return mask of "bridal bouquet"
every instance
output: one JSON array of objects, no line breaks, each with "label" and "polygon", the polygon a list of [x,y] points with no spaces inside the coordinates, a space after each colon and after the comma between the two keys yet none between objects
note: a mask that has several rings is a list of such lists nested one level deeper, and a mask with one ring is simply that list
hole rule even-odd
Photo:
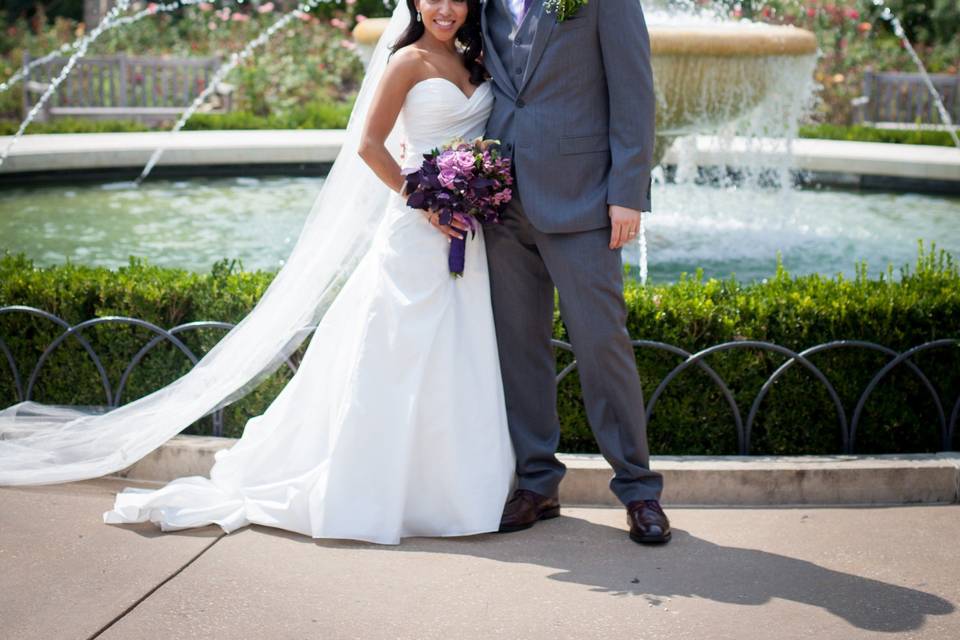
[{"label": "bridal bouquet", "polygon": [[[471,142],[457,139],[424,155],[424,161],[420,169],[411,169],[406,174],[407,207],[439,212],[439,224],[448,225],[456,218],[466,223],[474,236],[480,223],[497,223],[501,212],[512,197],[511,188],[510,159],[500,155],[499,141],[477,138]],[[452,238],[448,263],[451,274],[461,277],[464,269],[466,239]]]}]

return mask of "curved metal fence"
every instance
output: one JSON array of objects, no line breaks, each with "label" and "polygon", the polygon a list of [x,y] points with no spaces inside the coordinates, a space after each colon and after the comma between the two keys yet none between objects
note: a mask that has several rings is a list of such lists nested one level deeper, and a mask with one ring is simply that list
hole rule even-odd
[{"label": "curved metal fence", "polygon": [[[750,449],[751,433],[760,405],[776,381],[794,364],[802,366],[824,387],[834,406],[844,454],[854,453],[857,429],[867,400],[884,377],[900,364],[907,367],[928,391],[937,412],[942,450],[950,450],[960,412],[960,397],[954,402],[948,416],[942,399],[930,380],[911,358],[918,353],[934,349],[960,345],[960,339],[948,338],[929,341],[901,352],[873,342],[858,340],[837,340],[813,346],[798,352],[770,342],[751,340],[738,340],[717,344],[693,353],[668,343],[646,340],[632,340],[634,347],[665,351],[683,359],[658,384],[646,404],[646,419],[650,420],[655,407],[668,385],[687,369],[696,366],[707,375],[720,390],[731,412],[740,455],[747,455]],[[29,306],[15,305],[0,308],[0,314],[24,313],[48,320],[61,328],[62,332],[47,346],[26,378],[26,385],[10,349],[0,335],[0,350],[13,377],[17,402],[30,400],[38,377],[54,352],[71,338],[75,339],[89,356],[98,373],[106,401],[103,409],[108,410],[120,406],[124,388],[133,370],[153,348],[163,341],[169,342],[195,365],[199,359],[177,335],[205,328],[232,329],[234,324],[217,321],[196,321],[165,329],[147,321],[126,316],[104,316],[72,325],[54,314]],[[764,382],[752,403],[745,422],[730,387],[706,361],[708,356],[723,351],[746,348],[773,351],[788,358]],[[833,385],[824,373],[809,360],[811,356],[831,349],[865,348],[885,355],[890,358],[875,374],[859,396],[851,418],[847,419],[847,410]],[[129,325],[146,329],[155,335],[130,359],[115,388],[111,383],[99,355],[82,333],[84,329],[105,324]],[[213,435],[220,436],[223,431],[223,406],[212,413]],[[558,384],[577,368],[576,357],[556,375]],[[553,339],[554,348],[573,354],[572,344]],[[289,357],[285,363],[293,374],[297,371],[296,364]]]}]

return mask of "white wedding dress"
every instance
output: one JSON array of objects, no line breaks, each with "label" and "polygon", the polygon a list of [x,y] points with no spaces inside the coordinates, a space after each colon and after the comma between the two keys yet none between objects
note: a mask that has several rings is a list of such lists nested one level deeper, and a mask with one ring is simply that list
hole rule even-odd
[{"label": "white wedding dress", "polygon": [[[210,477],[181,477],[156,490],[128,487],[117,494],[113,509],[102,514],[105,523],[155,522],[165,532],[215,523],[229,533],[252,522],[319,538],[342,538],[394,545],[407,536],[459,536],[497,530],[514,475],[515,457],[509,436],[491,304],[482,230],[467,241],[464,277],[452,278],[447,267],[448,242],[419,211],[408,208],[401,197],[393,193],[372,245],[318,325],[296,374],[262,415],[250,419],[235,446],[217,453]],[[482,134],[494,98],[487,82],[468,96],[446,78],[430,78],[412,86],[400,114],[406,137],[405,166],[418,166],[424,153],[457,137],[471,139]]]}]

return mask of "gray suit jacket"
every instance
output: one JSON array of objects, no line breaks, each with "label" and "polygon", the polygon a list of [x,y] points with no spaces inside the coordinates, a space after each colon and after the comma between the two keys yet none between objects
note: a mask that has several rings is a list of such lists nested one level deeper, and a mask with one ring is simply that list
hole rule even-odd
[{"label": "gray suit jacket", "polygon": [[639,0],[592,0],[560,24],[553,13],[544,12],[541,0],[534,0],[524,21],[517,30],[504,0],[486,0],[481,9],[485,64],[492,77],[495,101],[486,129],[487,137],[500,139],[514,163],[520,199],[526,216],[540,232],[574,232],[610,226],[607,204],[620,205],[643,211],[651,211],[650,176],[653,161],[655,106],[649,37]]}]

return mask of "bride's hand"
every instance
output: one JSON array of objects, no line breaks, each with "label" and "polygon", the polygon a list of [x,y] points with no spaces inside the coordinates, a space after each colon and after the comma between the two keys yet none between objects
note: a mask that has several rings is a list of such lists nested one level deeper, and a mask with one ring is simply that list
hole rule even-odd
[{"label": "bride's hand", "polygon": [[462,239],[465,237],[465,233],[469,228],[466,224],[455,216],[450,225],[441,225],[439,222],[440,213],[432,210],[428,210],[423,212],[428,219],[431,225],[450,238],[457,238]]}]

